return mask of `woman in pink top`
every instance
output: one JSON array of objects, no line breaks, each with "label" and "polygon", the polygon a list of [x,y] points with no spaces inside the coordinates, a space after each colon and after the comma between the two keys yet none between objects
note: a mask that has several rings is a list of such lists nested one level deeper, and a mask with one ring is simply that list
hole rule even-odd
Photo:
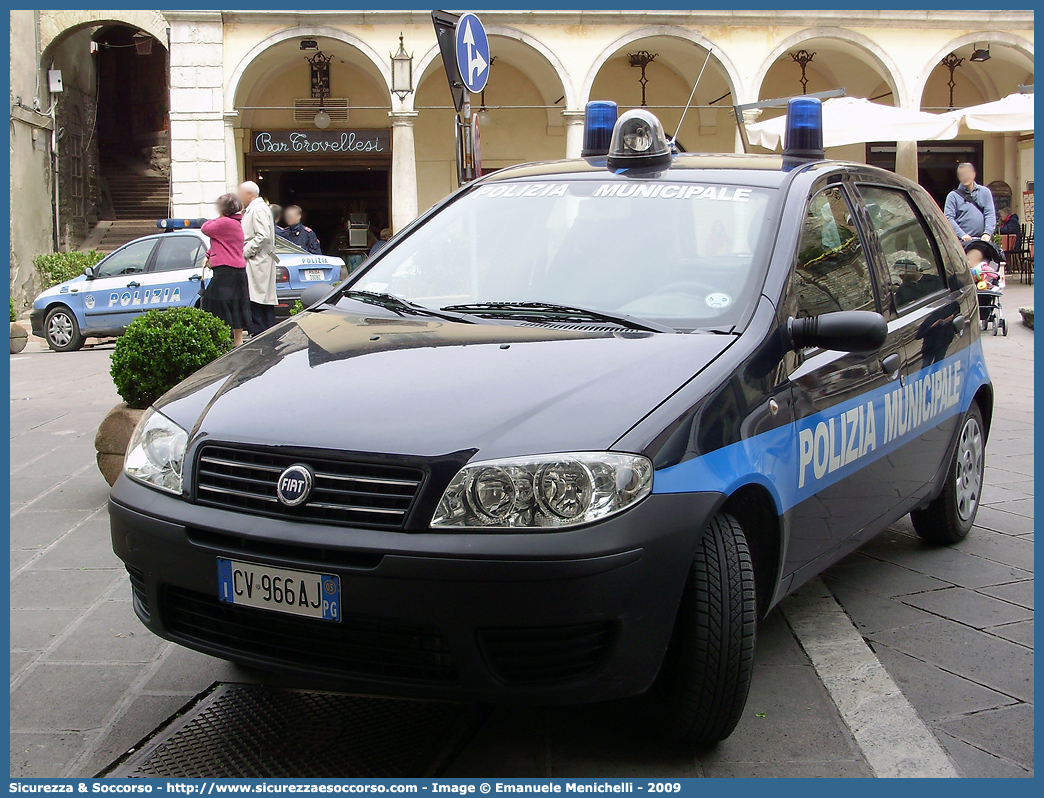
[{"label": "woman in pink top", "polygon": [[243,253],[244,245],[244,235],[241,223],[241,205],[236,195],[231,193],[222,196],[215,203],[220,216],[204,223],[201,229],[204,235],[209,237],[211,246],[207,256],[213,275],[206,288],[201,307],[224,321],[232,328],[234,345],[239,346],[243,341],[243,330],[247,328],[250,321],[250,307],[248,281]]}]

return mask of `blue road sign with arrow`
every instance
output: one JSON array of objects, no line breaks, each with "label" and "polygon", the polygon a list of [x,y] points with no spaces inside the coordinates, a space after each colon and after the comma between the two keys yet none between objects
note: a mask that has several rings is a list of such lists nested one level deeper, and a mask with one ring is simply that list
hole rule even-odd
[{"label": "blue road sign with arrow", "polygon": [[489,43],[483,26],[476,14],[466,13],[459,18],[456,27],[456,60],[463,84],[472,93],[479,93],[485,88],[488,78],[490,59]]}]

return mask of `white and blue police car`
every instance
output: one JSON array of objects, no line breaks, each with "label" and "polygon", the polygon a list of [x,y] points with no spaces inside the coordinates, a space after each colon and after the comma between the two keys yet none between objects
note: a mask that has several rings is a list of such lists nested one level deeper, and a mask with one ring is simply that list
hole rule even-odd
[{"label": "white and blue police car", "polygon": [[[183,220],[167,219],[156,222],[164,232],[139,238],[120,247],[94,266],[86,268],[83,275],[47,289],[36,297],[30,317],[33,334],[45,339],[50,348],[58,352],[76,351],[82,347],[86,339],[119,336],[136,317],[147,310],[175,307],[197,307],[210,274],[204,263],[210,240],[198,229],[204,219]],[[340,257],[311,254],[280,237],[276,237],[277,318],[286,318],[306,287],[334,283],[341,279],[344,262]]]}]

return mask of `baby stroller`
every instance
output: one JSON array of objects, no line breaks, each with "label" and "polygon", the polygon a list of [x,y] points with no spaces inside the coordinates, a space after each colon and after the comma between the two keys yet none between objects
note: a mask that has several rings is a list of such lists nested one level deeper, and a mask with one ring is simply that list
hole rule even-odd
[{"label": "baby stroller", "polygon": [[984,332],[992,327],[994,336],[1001,332],[1007,337],[1008,325],[1003,316],[1002,299],[1005,282],[1003,257],[993,244],[980,239],[966,242],[964,247],[969,259],[969,263],[974,281],[976,282],[981,328]]}]

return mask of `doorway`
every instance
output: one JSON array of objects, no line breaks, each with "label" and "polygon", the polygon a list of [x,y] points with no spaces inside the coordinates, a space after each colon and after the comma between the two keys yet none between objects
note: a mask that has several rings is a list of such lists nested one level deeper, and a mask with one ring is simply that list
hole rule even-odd
[{"label": "doorway", "polygon": [[[367,251],[378,238],[382,229],[390,226],[390,167],[386,164],[338,167],[320,166],[300,166],[292,169],[281,163],[276,167],[255,166],[254,169],[263,197],[282,206],[299,205],[303,212],[303,223],[315,231],[323,254],[341,257],[346,261]],[[367,230],[365,246],[361,244],[358,235],[354,241],[349,241],[348,230],[349,224],[357,228],[364,224]]]},{"label": "doorway", "polygon": [[[978,183],[984,185],[988,182],[984,174],[983,163],[983,140],[968,140],[964,141],[918,143],[918,182],[935,200],[941,209],[944,205],[947,194],[957,186],[956,169],[958,164],[966,161],[975,165]],[[866,160],[868,164],[895,172],[896,160],[896,143],[867,143],[866,148]]]}]

